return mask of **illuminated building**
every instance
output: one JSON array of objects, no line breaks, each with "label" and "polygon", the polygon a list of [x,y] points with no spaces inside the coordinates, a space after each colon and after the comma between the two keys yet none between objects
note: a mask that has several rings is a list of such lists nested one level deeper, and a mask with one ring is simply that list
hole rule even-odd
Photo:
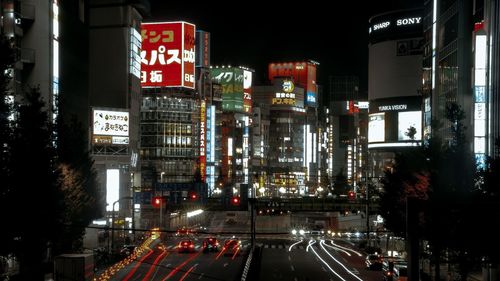
[{"label": "illuminated building", "polygon": [[[88,64],[89,71],[84,73],[88,78],[88,101],[83,100],[82,96],[76,97],[66,106],[61,106],[61,110],[80,112],[80,108],[90,111],[85,119],[90,121],[89,128],[90,149],[100,185],[105,187],[106,209],[111,217],[111,211],[117,211],[115,218],[120,218],[129,223],[125,227],[132,227],[134,221],[135,227],[141,227],[140,223],[135,223],[138,218],[134,208],[134,201],[126,198],[132,198],[134,194],[134,187],[140,186],[139,145],[139,116],[140,94],[140,77],[138,71],[140,64],[140,26],[144,16],[149,13],[149,3],[145,1],[139,1],[134,4],[126,4],[121,1],[117,0],[104,5],[99,1],[89,1],[88,9],[89,13],[85,19],[88,29],[84,42],[88,42],[87,59],[82,65]],[[73,63],[72,68],[65,71],[61,68],[61,77],[79,68],[78,62],[74,61],[75,57],[71,52],[64,52],[61,41],[61,54],[65,54],[67,61]],[[75,32],[68,37],[66,43],[81,48],[86,45],[77,39],[81,33]],[[61,88],[61,98],[66,93],[79,93],[78,77],[71,80],[71,88],[64,92],[64,87]]]},{"label": "illuminated building", "polygon": [[[313,155],[317,156],[313,151],[313,141],[315,137],[314,128],[306,123],[305,89],[294,83],[293,77],[274,77],[271,86],[254,86],[254,107],[259,108],[253,118],[260,124],[258,139],[260,143],[260,163],[253,167],[254,171],[259,171],[259,187],[256,187],[259,196],[280,197],[292,197],[307,196],[309,192],[307,185],[307,164],[313,161]],[[318,180],[316,176],[311,181]]]},{"label": "illuminated building", "polygon": [[368,93],[369,105],[368,128],[368,147],[370,156],[368,178],[375,178],[383,176],[383,171],[392,164],[396,151],[420,145],[422,141],[422,98],[420,93],[422,77],[422,48],[423,44],[422,31],[423,21],[422,10],[418,9],[396,11],[374,16],[370,19],[369,36],[369,77]]},{"label": "illuminated building", "polygon": [[[141,165],[141,197],[166,196],[169,207],[186,202],[203,203],[207,196],[206,177],[207,155],[207,111],[210,107],[211,83],[207,64],[200,64],[196,48],[196,26],[190,23],[180,21],[178,22],[165,22],[143,23],[142,28],[141,73],[140,72],[142,90],[140,128],[141,126],[141,147],[140,151]],[[156,213],[146,198],[140,215],[152,222],[158,219]],[[203,60],[210,64],[208,57]]]},{"label": "illuminated building", "polygon": [[226,204],[229,204],[229,200],[234,196],[240,196],[243,206],[246,202],[246,198],[254,196],[254,192],[251,187],[250,162],[251,157],[250,152],[251,147],[250,138],[252,104],[253,86],[252,88],[253,70],[242,67],[219,67],[217,66],[210,69],[211,78],[214,85],[220,86],[220,100],[214,103],[216,110],[221,113],[215,115],[216,133],[220,139],[214,139],[215,143],[213,146],[216,152],[215,159],[220,161],[216,166],[217,183],[219,187]]},{"label": "illuminated building", "polygon": [[[131,195],[131,173],[135,172],[130,160],[137,155],[138,125],[138,110],[137,103],[139,91],[139,79],[132,76],[129,70],[131,55],[132,34],[139,34],[142,17],[148,13],[148,1],[138,1],[133,4],[125,4],[121,1],[115,1],[115,5],[102,6],[96,1],[9,1],[1,0],[1,34],[15,38],[15,48],[18,52],[19,62],[15,64],[12,83],[12,93],[15,98],[23,91],[23,87],[38,85],[51,121],[55,121],[58,117],[70,121],[74,116],[83,128],[93,128],[80,136],[90,149],[97,174],[102,199],[112,194],[109,200]],[[91,119],[100,124],[103,119],[94,118],[95,108],[103,110],[97,113],[124,119],[118,126],[128,125],[127,132],[122,131],[105,135],[99,127],[89,123]],[[113,174],[113,191],[107,190],[110,174]],[[128,215],[130,213],[131,201],[126,203]],[[116,26],[105,25],[104,20],[108,23],[113,22]],[[98,200],[103,204],[100,208],[104,209],[105,200]],[[116,204],[116,210],[123,210]],[[131,15],[126,18],[123,14]],[[108,205],[108,212],[112,205]]]},{"label": "illuminated building", "polygon": [[[500,33],[498,22],[500,15],[500,9],[495,1],[449,1],[431,0],[424,2],[424,12],[427,19],[424,23],[424,30],[425,36],[423,66],[423,91],[425,108],[424,129],[426,137],[433,135],[439,136],[446,141],[450,141],[452,136],[449,130],[450,122],[446,119],[445,108],[451,102],[458,104],[465,113],[463,123],[467,128],[465,133],[466,141],[472,144],[471,148],[477,167],[483,167],[487,156],[495,156],[498,152],[494,141],[500,136],[499,121],[500,102],[498,98],[499,68],[498,43],[497,39]],[[438,120],[443,123],[442,128],[431,132],[430,124],[431,118]]]},{"label": "illuminated building", "polygon": [[[359,92],[359,78],[354,76],[331,76],[329,79],[330,84],[329,103],[328,103],[325,126],[325,133],[327,153],[327,172],[333,183],[339,175],[345,177],[350,190],[358,191],[359,187],[364,184],[363,182],[366,172],[367,157],[368,153],[367,146],[367,124],[368,102],[364,101]],[[347,194],[347,190],[334,186],[334,193],[337,195],[343,195]]]}]

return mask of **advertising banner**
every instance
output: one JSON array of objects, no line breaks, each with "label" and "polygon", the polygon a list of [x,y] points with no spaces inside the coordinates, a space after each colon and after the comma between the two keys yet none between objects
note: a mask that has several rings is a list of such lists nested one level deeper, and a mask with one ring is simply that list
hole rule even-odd
[{"label": "advertising banner", "polygon": [[118,111],[102,109],[92,109],[92,120],[93,124],[92,133],[92,142],[95,144],[110,144],[127,145],[129,142],[129,111]]},{"label": "advertising banner", "polygon": [[142,40],[141,61],[141,87],[184,87],[194,89],[195,85],[195,25],[185,22],[161,22],[157,23],[143,23],[141,33]]},{"label": "advertising banner", "polygon": [[[212,68],[211,73],[212,81],[221,85],[222,89],[222,106],[224,111],[233,112],[244,112],[244,76],[243,69],[237,68]],[[250,98],[251,101],[251,95]]]}]

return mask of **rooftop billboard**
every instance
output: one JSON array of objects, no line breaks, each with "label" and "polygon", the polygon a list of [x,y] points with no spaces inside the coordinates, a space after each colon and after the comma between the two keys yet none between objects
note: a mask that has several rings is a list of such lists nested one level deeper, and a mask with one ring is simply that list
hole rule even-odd
[{"label": "rooftop billboard", "polygon": [[143,23],[141,27],[142,46],[141,55],[141,87],[183,87],[191,89],[195,89],[195,25],[187,22],[159,22],[155,23]]},{"label": "rooftop billboard", "polygon": [[222,89],[222,106],[224,111],[239,112],[251,112],[251,103],[252,99],[251,95],[252,85],[252,77],[253,73],[250,71],[235,67],[233,68],[212,68],[211,73],[212,81],[221,85]]},{"label": "rooftop billboard", "polygon": [[305,101],[303,102],[309,106],[317,106],[317,92],[316,75],[317,63],[310,61],[306,62],[297,62],[275,63],[270,63],[268,66],[268,77],[270,81],[274,80],[277,77],[293,77],[293,82],[306,90]]}]

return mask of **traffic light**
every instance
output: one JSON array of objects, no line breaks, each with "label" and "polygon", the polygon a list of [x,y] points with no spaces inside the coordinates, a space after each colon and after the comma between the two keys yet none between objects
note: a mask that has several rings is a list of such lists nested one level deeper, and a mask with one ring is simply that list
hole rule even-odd
[{"label": "traffic light", "polygon": [[354,200],[355,198],[355,192],[353,191],[349,191],[348,194],[348,199],[350,200]]},{"label": "traffic light", "polygon": [[196,201],[198,198],[198,194],[195,192],[190,192],[188,197],[190,197],[188,198],[192,201]]},{"label": "traffic light", "polygon": [[154,196],[152,199],[151,205],[156,208],[160,208],[161,205],[165,206],[166,200],[167,199],[163,196]]},{"label": "traffic light", "polygon": [[239,206],[240,204],[240,197],[236,196],[233,196],[231,199],[231,204],[235,206]]}]

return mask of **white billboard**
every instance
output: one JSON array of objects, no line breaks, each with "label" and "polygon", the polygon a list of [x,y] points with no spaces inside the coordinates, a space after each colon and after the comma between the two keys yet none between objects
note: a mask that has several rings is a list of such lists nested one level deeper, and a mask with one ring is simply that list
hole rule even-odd
[{"label": "white billboard", "polygon": [[422,140],[422,111],[408,111],[406,112],[398,112],[398,141],[411,140],[410,136],[407,135],[409,128],[411,127],[415,128],[416,132],[415,133],[414,140]]},{"label": "white billboard", "polygon": [[108,145],[129,145],[129,112],[121,110],[97,109],[93,109],[92,112],[93,116],[92,141],[93,144]]},{"label": "white billboard", "polygon": [[368,141],[369,143],[378,142],[384,142],[385,140],[385,113],[375,113],[369,115]]}]

